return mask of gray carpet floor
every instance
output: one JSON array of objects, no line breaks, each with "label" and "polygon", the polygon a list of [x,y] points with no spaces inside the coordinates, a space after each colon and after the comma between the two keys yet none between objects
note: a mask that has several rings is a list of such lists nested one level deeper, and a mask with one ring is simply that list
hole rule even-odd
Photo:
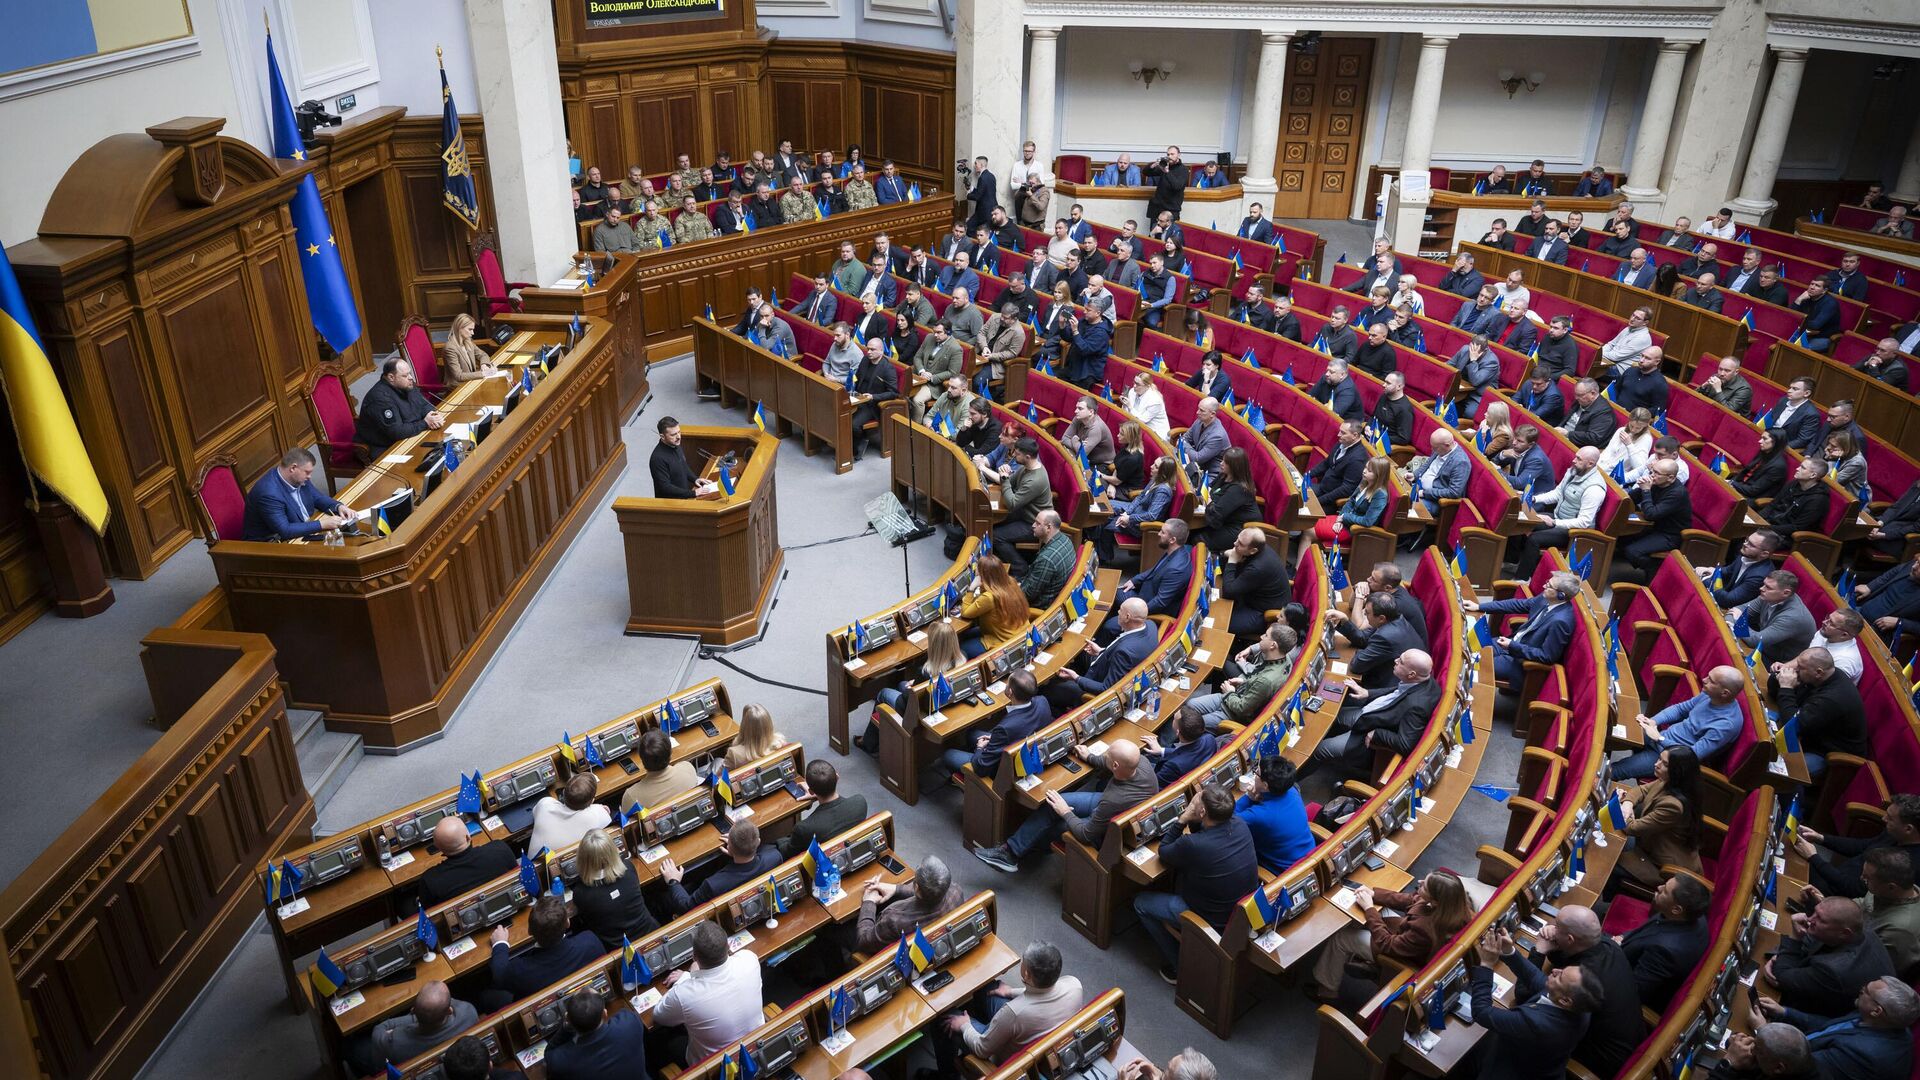
[{"label": "gray carpet floor", "polygon": [[[624,565],[610,509],[600,507],[439,740],[402,757],[365,757],[320,814],[321,830],[331,832],[450,785],[460,771],[517,757],[700,679],[722,677],[736,705],[763,703],[787,736],[824,750],[823,634],[890,603],[944,569],[937,540],[921,541],[902,554],[863,530],[862,504],[886,489],[886,463],[873,455],[841,477],[824,458],[806,458],[789,439],[779,457],[779,534],[786,551],[785,574],[761,642],[717,660],[702,660],[687,640],[624,637]],[[58,793],[21,787],[0,796],[11,828],[0,834],[0,879],[16,874],[98,792],[81,777],[110,777],[152,743],[138,637],[167,622],[214,583],[204,548],[195,543],[146,582],[115,582],[120,602],[106,615],[79,623],[44,619],[0,650],[0,738],[35,739],[52,749],[87,754],[103,768],[72,771]],[[1259,999],[1229,1041],[1216,1040],[1172,1005],[1171,990],[1157,979],[1152,945],[1137,928],[1121,935],[1110,950],[1095,949],[1061,920],[1057,859],[1017,876],[999,874],[971,857],[960,844],[958,792],[935,790],[916,807],[903,807],[880,787],[870,757],[857,753],[838,760],[845,789],[864,792],[872,806],[895,812],[903,854],[911,863],[933,852],[946,857],[964,886],[997,892],[1002,935],[1017,947],[1037,937],[1058,943],[1072,972],[1090,989],[1120,986],[1130,994],[1128,1038],[1161,1064],[1186,1045],[1198,1046],[1231,1077],[1309,1075],[1316,1028],[1311,1004],[1290,984],[1256,986]],[[156,1080],[243,1074],[263,1080],[314,1075],[313,1036],[306,1020],[289,1012],[264,923],[256,926],[143,1074]],[[658,417],[670,413],[688,424],[741,424],[742,416],[694,398],[689,360],[654,367],[652,401],[626,429],[631,463],[615,494],[651,494],[643,465]],[[1476,845],[1500,837],[1507,815],[1494,800],[1475,792],[1423,860],[1471,875]],[[1518,743],[1503,734],[1492,739],[1480,771],[1481,782],[1510,787],[1518,759]],[[1329,256],[1367,249],[1369,230],[1346,222],[1312,222],[1328,241]],[[61,674],[75,656],[86,656],[92,676],[79,688]]]}]

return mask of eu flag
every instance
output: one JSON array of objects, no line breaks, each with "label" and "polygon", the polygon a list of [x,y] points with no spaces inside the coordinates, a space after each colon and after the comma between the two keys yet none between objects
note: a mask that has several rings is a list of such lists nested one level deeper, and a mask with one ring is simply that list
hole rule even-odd
[{"label": "eu flag", "polygon": [[[316,328],[335,352],[344,353],[362,336],[361,321],[328,219],[311,171],[302,178],[289,204],[295,231],[311,317]],[[272,154],[275,158],[306,162],[306,151],[269,36],[267,42],[273,139]]]},{"label": "eu flag", "polygon": [[[440,64],[440,75],[442,86],[443,112],[440,159],[443,184],[443,202],[451,212],[465,223],[470,230],[477,230],[480,223],[475,187],[456,107],[452,99],[442,57]],[[436,56],[440,56],[442,50],[436,45]]]}]

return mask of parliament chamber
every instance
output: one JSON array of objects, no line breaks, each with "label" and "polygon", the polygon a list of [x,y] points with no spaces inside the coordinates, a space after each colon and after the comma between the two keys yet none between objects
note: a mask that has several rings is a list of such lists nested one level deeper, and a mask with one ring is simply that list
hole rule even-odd
[{"label": "parliament chamber", "polygon": [[0,807],[0,1054],[22,1078],[324,1077],[328,1080],[1210,1080],[1221,1077],[1913,1080],[1920,1068],[1920,486],[1920,45],[1908,18],[1828,4],[1312,6],[965,0],[415,0],[49,2],[0,54],[0,145],[16,168],[0,204],[0,631]]}]

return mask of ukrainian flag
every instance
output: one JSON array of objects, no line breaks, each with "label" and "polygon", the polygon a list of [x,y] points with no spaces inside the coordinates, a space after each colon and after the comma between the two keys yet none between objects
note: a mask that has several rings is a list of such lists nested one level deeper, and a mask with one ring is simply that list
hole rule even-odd
[{"label": "ukrainian flag", "polygon": [[1278,922],[1279,918],[1278,904],[1267,897],[1264,886],[1256,889],[1242,906],[1254,931],[1259,931]]},{"label": "ukrainian flag", "polygon": [[734,791],[730,776],[730,771],[723,764],[714,775],[713,784],[716,796],[722,800],[730,808],[734,802]]},{"label": "ukrainian flag", "polygon": [[935,952],[933,947],[917,925],[908,941],[908,955],[914,969],[918,972],[923,972],[934,962]]},{"label": "ukrainian flag", "polygon": [[314,966],[310,971],[310,979],[314,988],[323,998],[333,996],[346,982],[346,975],[328,955],[322,946]]},{"label": "ukrainian flag", "polygon": [[756,402],[752,416],[753,425],[763,433],[768,430],[767,415],[763,404]]},{"label": "ukrainian flag", "polygon": [[[4,387],[23,460],[30,474],[70,507],[97,533],[103,534],[110,514],[108,503],[54,372],[4,248],[0,246],[0,384]],[[31,483],[28,497],[34,497]]]}]

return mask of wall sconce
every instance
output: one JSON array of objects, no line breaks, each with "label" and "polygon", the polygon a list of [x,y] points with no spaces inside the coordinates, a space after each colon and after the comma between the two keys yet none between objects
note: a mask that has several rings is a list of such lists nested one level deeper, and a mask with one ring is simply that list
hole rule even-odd
[{"label": "wall sconce", "polygon": [[1498,72],[1498,80],[1505,89],[1510,99],[1514,97],[1519,89],[1523,87],[1531,94],[1545,82],[1546,74],[1538,71],[1528,73],[1524,75],[1517,73],[1512,69],[1503,69]]},{"label": "wall sconce", "polygon": [[1156,79],[1164,80],[1170,77],[1176,69],[1175,61],[1163,59],[1156,67],[1149,67],[1141,60],[1130,60],[1129,65],[1129,72],[1135,80],[1143,81],[1149,89]]}]

